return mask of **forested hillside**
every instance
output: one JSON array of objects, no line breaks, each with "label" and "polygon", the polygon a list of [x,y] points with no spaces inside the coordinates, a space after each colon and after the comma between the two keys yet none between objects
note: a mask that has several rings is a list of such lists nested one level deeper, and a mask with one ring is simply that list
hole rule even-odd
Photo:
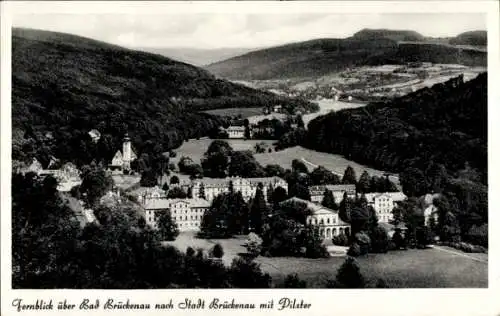
[{"label": "forested hillside", "polygon": [[[64,160],[72,160],[78,163],[88,163],[92,160],[109,160],[117,149],[124,134],[129,133],[138,152],[164,151],[178,146],[186,139],[205,135],[211,129],[220,125],[221,119],[195,111],[227,106],[234,107],[258,107],[286,102],[288,107],[295,102],[305,107],[310,105],[304,101],[294,101],[215,78],[204,70],[154,54],[135,51],[73,35],[28,29],[12,29],[12,101],[13,159],[22,160],[36,156],[40,159],[52,155]],[[91,129],[97,129],[103,134],[98,144],[93,145],[87,134]]]},{"label": "forested hillside", "polygon": [[449,45],[441,45],[432,43],[417,32],[403,30],[365,29],[355,33],[352,37],[341,39],[334,39],[326,38],[296,43],[259,50],[209,65],[205,68],[216,75],[225,78],[248,80],[257,80],[302,77],[300,78],[317,77],[340,71],[357,66],[391,63],[403,63],[417,61],[438,63],[461,64],[469,66],[486,66],[487,56],[486,52],[481,50],[459,48]]},{"label": "forested hillside", "polygon": [[485,46],[487,45],[487,32],[485,31],[471,31],[469,32],[465,32],[458,35],[454,38],[450,40],[450,44],[463,45]]},{"label": "forested hillside", "polygon": [[487,173],[487,76],[485,72],[473,80],[464,83],[460,76],[445,83],[426,88],[386,103],[373,103],[363,108],[344,110],[319,117],[309,123],[308,129],[304,145],[316,150],[344,155],[360,163],[395,172],[400,172],[411,166],[424,171],[432,163],[441,164],[451,171],[458,171],[467,165],[480,171],[482,182],[486,183]]}]

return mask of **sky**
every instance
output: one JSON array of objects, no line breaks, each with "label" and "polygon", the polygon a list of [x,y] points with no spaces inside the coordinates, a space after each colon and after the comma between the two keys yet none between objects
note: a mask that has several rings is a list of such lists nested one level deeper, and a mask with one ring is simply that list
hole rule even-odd
[{"label": "sky", "polygon": [[487,30],[486,15],[479,13],[430,13],[353,14],[302,13],[270,14],[187,13],[175,14],[35,14],[14,15],[12,21],[13,26],[64,32],[91,38],[127,47],[184,48],[214,49],[221,48],[247,48],[272,46],[318,38],[345,38],[364,28],[380,28],[414,30],[425,36],[440,37],[454,36],[465,31],[478,30]]}]

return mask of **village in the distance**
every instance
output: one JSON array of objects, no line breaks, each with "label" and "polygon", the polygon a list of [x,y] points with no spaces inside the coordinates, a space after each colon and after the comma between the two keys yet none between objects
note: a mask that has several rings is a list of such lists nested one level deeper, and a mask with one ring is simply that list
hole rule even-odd
[{"label": "village in the distance", "polygon": [[416,32],[382,29],[364,29],[348,37],[306,41],[254,50],[195,66],[159,50],[134,50],[70,34],[14,27],[12,35],[12,288],[142,289],[163,288],[470,288],[488,286],[488,212],[486,31],[473,31],[442,38],[426,37]]}]

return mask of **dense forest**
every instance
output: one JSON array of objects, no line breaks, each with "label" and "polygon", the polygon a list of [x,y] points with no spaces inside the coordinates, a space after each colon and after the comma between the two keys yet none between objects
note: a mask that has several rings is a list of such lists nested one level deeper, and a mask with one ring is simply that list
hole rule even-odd
[{"label": "dense forest", "polygon": [[433,86],[385,103],[373,103],[361,108],[340,111],[319,117],[309,123],[307,134],[302,144],[312,149],[340,154],[361,163],[399,173],[409,167],[424,169],[432,162],[444,165],[448,170],[455,171],[464,168],[466,162],[472,167],[481,171],[482,180],[485,184],[487,177],[487,95],[486,90],[487,76],[485,72],[473,80],[463,83],[461,76],[444,83]]},{"label": "dense forest", "polygon": [[[12,101],[13,159],[22,160],[36,156],[41,160],[52,155],[60,159],[74,161],[80,165],[95,160],[109,160],[119,147],[124,134],[128,132],[138,153],[151,150],[148,140],[153,141],[158,151],[166,151],[178,146],[186,139],[203,136],[221,124],[221,119],[196,111],[224,107],[260,107],[286,103],[289,107],[294,104],[307,108],[310,104],[305,101],[288,99],[216,78],[204,70],[154,54],[135,51],[72,35],[28,29],[13,29],[12,40]],[[93,144],[87,134],[92,129],[97,129],[102,136],[98,144]]]}]

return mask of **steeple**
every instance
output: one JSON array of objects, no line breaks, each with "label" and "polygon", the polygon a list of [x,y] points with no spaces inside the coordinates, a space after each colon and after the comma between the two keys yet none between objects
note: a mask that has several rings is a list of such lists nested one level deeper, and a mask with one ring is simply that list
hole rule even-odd
[{"label": "steeple", "polygon": [[126,133],[123,140],[123,151],[122,149],[123,155],[123,169],[128,170],[130,169],[130,163],[132,159],[131,142],[127,132]]}]

